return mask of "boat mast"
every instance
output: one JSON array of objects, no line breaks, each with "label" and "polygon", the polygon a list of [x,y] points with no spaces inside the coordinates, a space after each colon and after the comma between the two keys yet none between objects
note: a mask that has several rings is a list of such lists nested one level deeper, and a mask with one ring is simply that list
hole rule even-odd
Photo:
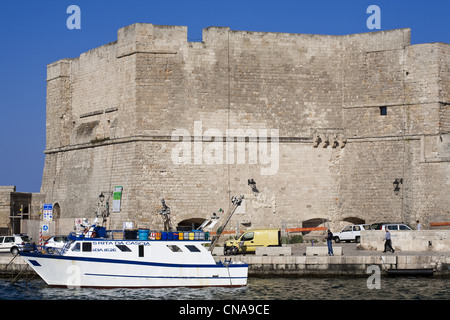
[{"label": "boat mast", "polygon": [[212,252],[217,244],[220,237],[222,233],[226,227],[228,223],[238,206],[240,206],[244,197],[243,195],[238,198],[234,196],[233,196],[231,200],[232,204],[228,210],[227,215],[225,221],[217,230],[216,234],[212,239],[209,249]]}]

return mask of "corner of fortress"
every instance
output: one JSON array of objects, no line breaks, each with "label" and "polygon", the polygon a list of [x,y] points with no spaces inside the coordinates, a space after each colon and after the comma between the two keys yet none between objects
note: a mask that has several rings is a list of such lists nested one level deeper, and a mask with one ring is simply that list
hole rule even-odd
[{"label": "corner of fortress", "polygon": [[[75,58],[56,61],[47,67],[47,87],[46,158],[41,190],[48,203],[58,204],[63,219],[95,216],[99,193],[111,194],[115,186],[123,187],[120,209],[110,213],[111,227],[120,228],[125,221],[133,221],[136,226],[162,226],[162,220],[158,213],[163,197],[171,208],[173,224],[180,227],[199,224],[220,208],[227,208],[231,196],[245,194],[245,202],[231,224],[237,231],[246,227],[306,227],[326,224],[336,229],[348,223],[398,221],[412,223],[418,219],[423,223],[450,220],[450,45],[443,43],[411,44],[411,29],[401,29],[339,36],[238,31],[225,27],[204,28],[202,42],[188,42],[186,26],[165,26],[137,23],[118,30],[117,41],[88,51]],[[251,178],[256,182],[256,193],[247,183]]]}]

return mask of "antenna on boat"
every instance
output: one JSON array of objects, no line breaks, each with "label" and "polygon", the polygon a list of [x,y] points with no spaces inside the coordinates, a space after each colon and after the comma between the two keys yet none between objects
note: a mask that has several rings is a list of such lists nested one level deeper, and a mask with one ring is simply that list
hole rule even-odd
[{"label": "antenna on boat", "polygon": [[209,250],[212,252],[217,244],[220,237],[222,233],[226,227],[228,223],[238,206],[240,206],[244,197],[243,195],[239,197],[232,196],[231,200],[232,204],[228,210],[227,215],[225,221],[217,230],[216,234],[212,239],[211,244]]},{"label": "antenna on boat", "polygon": [[170,218],[170,209],[166,204],[164,199],[161,199],[162,206],[162,210],[158,212],[163,216],[164,224],[164,231],[172,231],[172,228]]}]

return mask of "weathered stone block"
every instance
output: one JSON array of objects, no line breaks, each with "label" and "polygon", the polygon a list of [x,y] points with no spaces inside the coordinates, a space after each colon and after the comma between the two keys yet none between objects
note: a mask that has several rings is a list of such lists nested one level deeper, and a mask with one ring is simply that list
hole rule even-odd
[{"label": "weathered stone block", "polygon": [[279,247],[256,247],[255,254],[255,255],[270,256],[288,256],[292,255],[292,248],[287,246],[281,246]]},{"label": "weathered stone block", "polygon": [[[311,247],[307,247],[306,250],[306,255],[309,256],[323,256],[328,255],[328,247],[320,246],[313,246]],[[342,247],[333,247],[333,254],[336,256],[340,256],[343,254]]]}]

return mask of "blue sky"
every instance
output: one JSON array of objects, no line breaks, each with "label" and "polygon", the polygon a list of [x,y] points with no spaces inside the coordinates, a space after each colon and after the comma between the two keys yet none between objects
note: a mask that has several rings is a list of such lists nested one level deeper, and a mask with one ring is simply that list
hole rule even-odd
[{"label": "blue sky", "polygon": [[[73,58],[88,50],[116,40],[118,29],[136,22],[188,26],[188,37],[190,41],[201,41],[202,29],[211,26],[224,26],[236,30],[337,35],[377,31],[367,29],[366,22],[370,15],[365,12],[370,5],[379,5],[381,12],[381,30],[404,28],[412,28],[412,43],[444,42],[450,43],[450,0],[407,1],[401,0],[328,0],[302,1],[286,0],[260,1],[234,0],[223,1],[183,0],[129,0],[125,1],[81,0],[0,0],[0,129],[1,140],[0,155],[0,185],[16,185],[19,192],[39,192],[44,164],[46,101],[46,65],[63,58]],[[70,15],[66,12],[69,5],[78,5],[81,11],[81,30],[69,30],[65,24]]]}]

